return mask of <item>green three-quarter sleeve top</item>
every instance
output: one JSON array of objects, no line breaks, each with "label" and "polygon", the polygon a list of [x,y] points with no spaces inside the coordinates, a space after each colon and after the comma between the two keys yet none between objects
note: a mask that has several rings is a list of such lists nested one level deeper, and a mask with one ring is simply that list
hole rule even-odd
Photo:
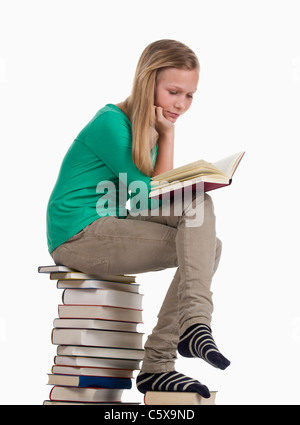
[{"label": "green three-quarter sleeve top", "polygon": [[[150,189],[150,177],[143,174],[135,165],[132,158],[132,138],[131,123],[125,114],[116,105],[108,104],[97,112],[93,119],[83,128],[70,147],[63,160],[56,183],[49,199],[47,210],[47,236],[49,253],[97,219],[108,215],[112,215],[125,219],[128,213],[126,204],[130,196],[128,189],[131,183],[136,187],[135,181],[147,188],[147,196]],[[154,161],[156,160],[157,146],[154,153]]]}]

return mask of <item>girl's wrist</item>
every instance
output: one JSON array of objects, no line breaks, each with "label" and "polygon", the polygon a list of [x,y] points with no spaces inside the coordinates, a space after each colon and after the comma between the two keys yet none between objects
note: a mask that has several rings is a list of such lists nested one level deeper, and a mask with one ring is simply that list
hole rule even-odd
[{"label": "girl's wrist", "polygon": [[172,127],[168,128],[167,128],[159,133],[158,134],[158,140],[161,141],[174,141],[175,130],[174,125]]}]

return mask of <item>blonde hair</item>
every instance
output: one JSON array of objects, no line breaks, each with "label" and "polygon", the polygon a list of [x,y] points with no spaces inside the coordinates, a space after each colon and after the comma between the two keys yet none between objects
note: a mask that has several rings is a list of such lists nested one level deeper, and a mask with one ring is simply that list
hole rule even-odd
[{"label": "blonde hair", "polygon": [[151,154],[151,149],[150,130],[154,101],[154,94],[157,75],[161,69],[170,67],[189,70],[200,69],[199,62],[195,54],[189,47],[182,43],[174,40],[164,39],[152,43],[145,48],[138,62],[132,88],[131,95],[126,99],[125,104],[126,111],[132,126],[132,152],[133,160],[135,164],[143,174],[150,176],[153,169],[153,158]]}]

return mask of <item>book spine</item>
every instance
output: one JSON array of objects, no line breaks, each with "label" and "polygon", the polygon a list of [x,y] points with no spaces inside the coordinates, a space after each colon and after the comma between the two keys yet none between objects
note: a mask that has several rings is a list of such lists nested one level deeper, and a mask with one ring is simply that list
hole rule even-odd
[{"label": "book spine", "polygon": [[50,391],[49,396],[49,400],[52,400],[52,393],[54,389],[54,386],[53,386]]},{"label": "book spine", "polygon": [[57,345],[54,343],[54,332],[55,328],[53,328],[51,334],[51,341],[53,345]]},{"label": "book spine", "polygon": [[131,389],[132,387],[132,383],[131,379],[127,378],[122,378],[104,377],[84,376],[80,375],[82,376],[79,376],[79,387],[94,387],[114,389]]}]

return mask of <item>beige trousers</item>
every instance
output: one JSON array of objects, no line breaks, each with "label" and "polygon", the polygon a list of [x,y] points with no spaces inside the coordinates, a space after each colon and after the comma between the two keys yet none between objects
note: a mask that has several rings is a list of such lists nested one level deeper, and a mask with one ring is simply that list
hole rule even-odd
[{"label": "beige trousers", "polygon": [[163,215],[160,207],[159,216],[142,216],[134,217],[130,215],[125,219],[121,219],[111,216],[100,218],[54,250],[51,254],[56,264],[63,264],[71,268],[97,276],[103,274],[135,274],[178,267],[159,313],[157,324],[148,338],[145,345],[145,354],[142,367],[142,371],[155,373],[172,371],[177,357],[177,345],[180,337],[188,327],[199,322],[210,326],[213,307],[211,287],[212,278],[217,268],[221,254],[221,242],[216,236],[214,207],[210,195],[204,194],[201,201],[201,207],[204,214],[200,225],[190,226],[192,218],[188,214],[195,205],[197,197],[193,196],[192,203],[182,208],[181,215],[175,215],[172,203],[169,215]]}]

